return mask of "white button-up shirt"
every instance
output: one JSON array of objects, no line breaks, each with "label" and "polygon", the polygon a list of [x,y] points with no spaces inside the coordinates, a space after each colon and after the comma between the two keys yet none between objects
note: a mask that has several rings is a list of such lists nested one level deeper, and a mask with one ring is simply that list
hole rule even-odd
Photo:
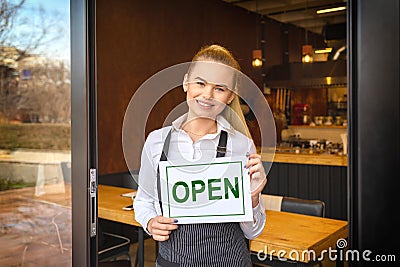
[{"label": "white button-up shirt", "polygon": [[[149,134],[143,148],[141,158],[141,164],[139,172],[139,185],[136,197],[134,202],[135,220],[139,222],[147,233],[147,224],[150,219],[162,214],[161,210],[159,206],[157,188],[157,170],[165,139],[172,127],[169,149],[167,158],[171,162],[178,159],[182,164],[182,159],[194,163],[200,160],[208,160],[211,162],[215,157],[221,130],[225,130],[228,134],[226,156],[245,156],[247,152],[255,153],[256,151],[253,141],[241,133],[232,128],[228,121],[221,116],[217,116],[217,133],[211,134],[207,134],[197,141],[193,142],[189,135],[181,129],[181,125],[186,121],[187,113],[174,121],[171,126],[165,127],[154,131]],[[251,239],[257,237],[263,230],[266,219],[265,211],[260,198],[259,204],[253,208],[253,222],[241,222],[240,226],[246,238]]]}]

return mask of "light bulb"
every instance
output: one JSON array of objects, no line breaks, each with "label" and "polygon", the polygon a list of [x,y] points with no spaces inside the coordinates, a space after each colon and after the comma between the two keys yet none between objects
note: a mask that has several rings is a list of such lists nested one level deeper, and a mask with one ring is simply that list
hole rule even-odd
[{"label": "light bulb", "polygon": [[252,60],[252,66],[255,67],[261,67],[262,65],[263,64],[261,59],[260,58],[256,58]]},{"label": "light bulb", "polygon": [[313,59],[311,55],[307,54],[305,54],[302,58],[302,62],[305,63],[309,63],[313,61]]}]

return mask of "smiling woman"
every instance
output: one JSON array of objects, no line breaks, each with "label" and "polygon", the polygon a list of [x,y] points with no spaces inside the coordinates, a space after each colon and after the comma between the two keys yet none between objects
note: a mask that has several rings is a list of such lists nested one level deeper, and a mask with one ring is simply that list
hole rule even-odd
[{"label": "smiling woman", "polygon": [[[224,117],[228,119],[234,128],[249,137],[251,136],[249,131],[239,102],[239,98],[237,94],[237,72],[240,71],[240,66],[229,50],[217,45],[211,45],[198,51],[192,59],[192,62],[188,71],[184,78],[183,87],[185,92],[187,92],[187,101],[189,108],[189,118],[187,122],[191,122],[191,111],[198,115],[197,120],[201,118],[203,122],[211,122],[208,120],[204,120],[204,117],[214,120],[217,115],[223,112]],[[204,112],[208,111],[208,114],[201,115],[196,113],[197,106]],[[183,127],[190,132],[194,132],[186,126]]]},{"label": "smiling woman", "polygon": [[[266,174],[251,137],[246,135],[248,131],[240,105],[237,90],[237,73],[240,67],[228,49],[219,45],[210,45],[204,47],[195,55],[183,80],[183,88],[186,93],[186,102],[189,108],[188,112],[182,115],[169,126],[151,132],[144,145],[141,160],[138,191],[134,202],[135,218],[160,246],[157,262],[158,266],[184,265],[195,262],[201,265],[208,265],[212,262],[220,266],[252,266],[246,240],[256,238],[263,229],[265,222],[265,211],[260,200],[260,193],[266,183]],[[248,176],[244,175],[241,179],[246,179],[246,184],[253,183],[259,179],[260,184],[254,191],[247,190],[245,201],[249,210],[253,208],[246,218],[238,216],[227,221],[220,219],[213,223],[198,220],[193,223],[182,219],[182,214],[171,219],[171,213],[167,212],[165,192],[164,172],[168,167],[169,162],[189,162],[196,167],[210,164],[218,158],[227,164],[232,157],[242,157],[245,162],[240,161],[239,173],[243,173],[244,165],[248,170]],[[172,199],[181,204],[189,200],[198,204],[199,198],[206,201],[202,205],[215,201],[226,208],[237,205],[232,202],[239,196],[239,178],[235,176],[232,181],[227,179],[227,172],[220,176],[215,168],[209,180],[205,172],[196,173],[200,178],[192,180],[191,191],[186,179],[176,181],[172,187]],[[180,165],[176,167],[186,175],[191,173]],[[190,218],[188,210],[195,210],[192,205],[191,209],[183,209]],[[210,240],[217,246],[209,247]],[[234,248],[230,247],[232,240],[236,244]],[[196,253],[192,252],[191,247],[196,247]],[[181,220],[180,227],[176,224]],[[229,199],[230,194],[235,197]],[[218,166],[218,170],[224,169]],[[248,158],[243,156],[249,154]]]},{"label": "smiling woman", "polygon": [[[187,103],[189,107],[187,122],[181,127],[186,131],[197,136],[192,138],[193,141],[197,141],[199,136],[216,132],[217,126],[214,122],[217,116],[225,109],[226,105],[231,103],[234,97],[234,93],[229,88],[234,88],[233,83],[229,86],[225,84],[231,83],[230,79],[233,75],[233,71],[226,66],[221,64],[203,64],[203,62],[199,62],[193,66],[192,66],[185,78],[183,86],[186,93],[187,91]],[[193,127],[194,120],[201,121],[202,131]],[[228,82],[223,80],[228,76]],[[206,67],[208,70],[204,71]]]}]

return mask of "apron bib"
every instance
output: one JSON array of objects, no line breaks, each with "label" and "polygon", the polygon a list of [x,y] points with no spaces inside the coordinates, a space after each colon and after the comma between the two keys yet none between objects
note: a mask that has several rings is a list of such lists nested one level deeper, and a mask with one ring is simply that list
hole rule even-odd
[{"label": "apron bib", "polygon": [[[244,235],[238,222],[233,223],[213,223],[191,224],[180,224],[177,230],[172,231],[167,241],[159,242],[159,250],[157,258],[157,266],[166,267],[189,267],[194,266],[199,267],[203,266],[206,267],[216,266],[243,267],[252,266],[247,240]],[[227,131],[221,131],[217,150],[216,157],[224,157],[226,153],[227,135]],[[171,130],[166,137],[160,159],[160,161],[166,161],[170,142]],[[159,203],[162,212],[159,169],[157,169],[157,183]]]}]

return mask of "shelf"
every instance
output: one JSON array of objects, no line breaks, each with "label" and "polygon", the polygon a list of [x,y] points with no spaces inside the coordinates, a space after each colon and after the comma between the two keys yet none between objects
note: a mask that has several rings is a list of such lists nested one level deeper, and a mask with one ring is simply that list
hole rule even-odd
[{"label": "shelf", "polygon": [[[323,165],[334,166],[347,167],[347,156],[332,155],[324,154],[309,154],[311,155],[306,154],[284,153],[277,152],[274,156],[273,162],[280,163],[304,164],[313,165]],[[262,161],[269,161],[269,157],[268,159],[262,155]]]},{"label": "shelf", "polygon": [[347,129],[347,126],[331,125],[318,125],[314,126],[304,125],[289,125],[288,128],[301,128],[318,129]]}]

